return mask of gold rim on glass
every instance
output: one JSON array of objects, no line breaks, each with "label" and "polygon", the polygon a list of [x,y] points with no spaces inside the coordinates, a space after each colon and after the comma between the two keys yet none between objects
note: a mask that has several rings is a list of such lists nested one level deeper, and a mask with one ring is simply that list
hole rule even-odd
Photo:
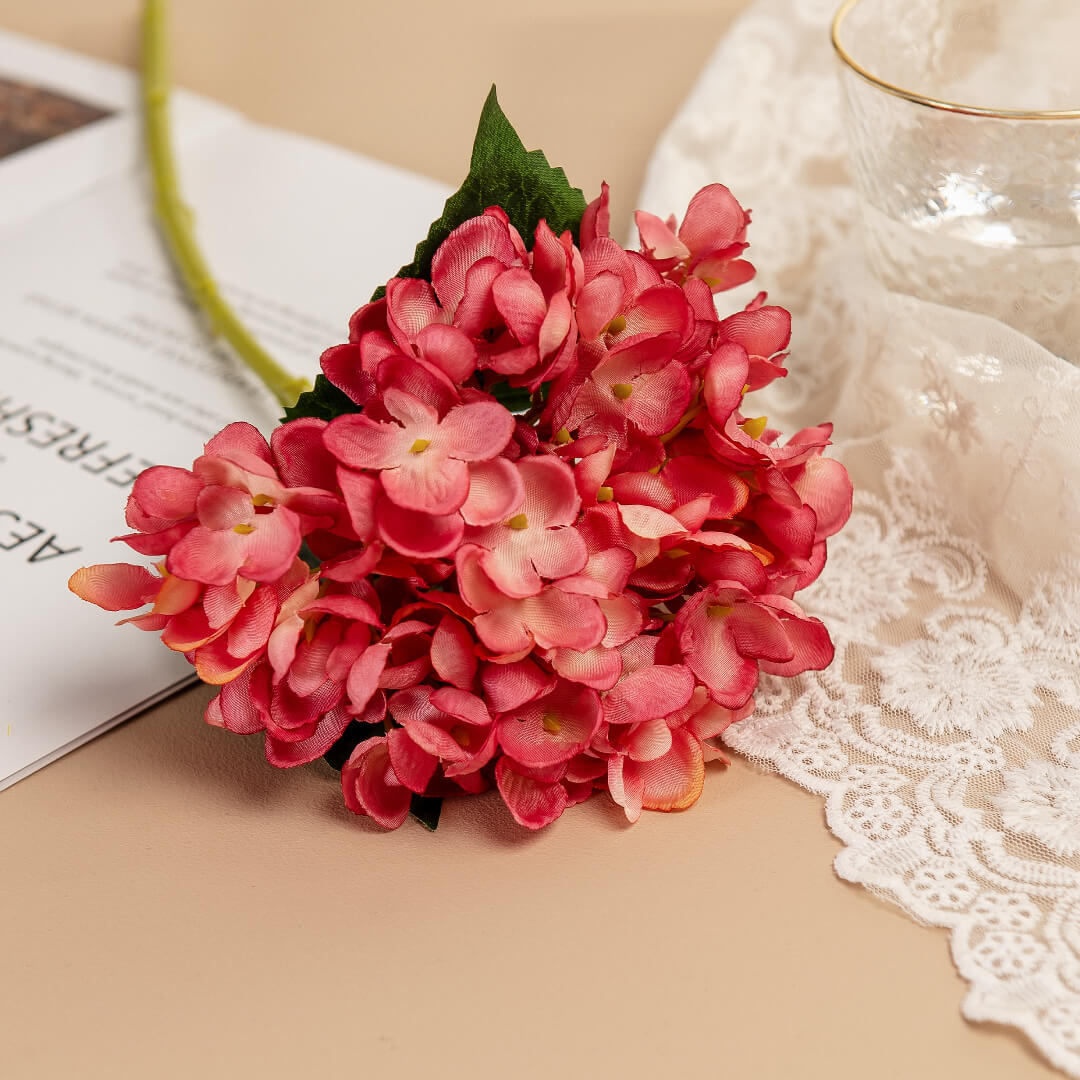
[{"label": "gold rim on glass", "polygon": [[984,107],[948,101],[927,96],[891,83],[873,74],[855,60],[840,41],[841,28],[846,16],[863,0],[845,0],[834,17],[831,27],[831,42],[838,56],[853,72],[872,85],[885,92],[916,104],[944,111],[979,117],[988,117],[1004,119],[1031,120],[1080,119],[1080,109],[1050,110],[1026,110]]}]

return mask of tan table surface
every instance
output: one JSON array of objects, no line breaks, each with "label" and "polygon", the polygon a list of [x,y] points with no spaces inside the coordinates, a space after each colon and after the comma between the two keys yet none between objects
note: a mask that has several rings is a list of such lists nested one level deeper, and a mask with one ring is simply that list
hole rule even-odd
[{"label": "tan table surface", "polygon": [[[177,697],[0,794],[0,1077],[5,1078],[547,1077],[930,1078],[1010,1080],[1054,1075],[1011,1029],[968,1025],[957,1012],[964,985],[951,967],[944,933],[923,928],[831,872],[837,843],[825,830],[820,800],[743,762],[711,772],[700,804],[683,816],[649,815],[628,829],[611,803],[597,797],[539,836],[523,835],[492,796],[447,806],[435,837],[412,823],[387,836],[343,810],[335,773],[323,764],[279,773],[262,761],[259,740],[231,737],[200,722],[205,689]],[[478,107],[491,80],[529,145],[540,145],[588,192],[608,178],[617,215],[630,212],[651,146],[743,0],[548,0],[528,7],[485,0],[372,4],[369,0],[182,0],[173,14],[177,80],[265,121],[304,131],[452,182],[461,178]],[[136,0],[0,0],[0,25],[126,64],[135,61]]]}]

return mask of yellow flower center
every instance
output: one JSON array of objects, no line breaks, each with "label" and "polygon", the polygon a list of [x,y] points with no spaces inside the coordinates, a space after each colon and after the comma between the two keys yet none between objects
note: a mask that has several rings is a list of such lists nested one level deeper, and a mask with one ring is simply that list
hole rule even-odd
[{"label": "yellow flower center", "polygon": [[607,485],[599,487],[597,494],[597,502],[603,502],[612,501],[614,498],[613,488]]},{"label": "yellow flower center", "polygon": [[714,618],[721,618],[730,615],[734,610],[734,606],[719,604],[708,605],[707,612],[709,617]]},{"label": "yellow flower center", "polygon": [[270,505],[270,506],[274,505],[274,500],[271,496],[264,494],[261,494],[252,496],[252,502],[253,506],[258,507]]},{"label": "yellow flower center", "polygon": [[473,734],[472,730],[468,725],[460,724],[455,726],[450,730],[450,734],[454,739],[458,745],[465,749],[469,749],[471,745]]},{"label": "yellow flower center", "polygon": [[556,735],[560,733],[562,725],[557,717],[552,713],[545,713],[542,719],[542,726],[545,731],[551,734]]},{"label": "yellow flower center", "polygon": [[569,431],[564,427],[557,432],[554,438],[555,442],[560,445],[566,445],[572,441]]},{"label": "yellow flower center", "polygon": [[760,417],[749,419],[745,421],[740,425],[742,429],[747,435],[753,439],[758,439],[766,428],[768,421],[767,416],[760,416]]},{"label": "yellow flower center", "polygon": [[410,448],[409,452],[415,454],[423,452],[430,444],[431,440],[428,439],[418,438],[414,442]]},{"label": "yellow flower center", "polygon": [[520,513],[510,518],[507,522],[507,526],[514,530],[522,530],[528,527],[528,520],[526,514]]},{"label": "yellow flower center", "polygon": [[617,383],[611,385],[611,390],[614,396],[620,400],[625,400],[629,398],[633,392],[633,386],[628,383]]},{"label": "yellow flower center", "polygon": [[626,327],[626,318],[622,315],[617,315],[611,321],[606,328],[605,333],[615,335],[623,332]]},{"label": "yellow flower center", "polygon": [[232,531],[241,535],[247,535],[255,531],[254,526],[245,523],[241,523],[234,526]]}]

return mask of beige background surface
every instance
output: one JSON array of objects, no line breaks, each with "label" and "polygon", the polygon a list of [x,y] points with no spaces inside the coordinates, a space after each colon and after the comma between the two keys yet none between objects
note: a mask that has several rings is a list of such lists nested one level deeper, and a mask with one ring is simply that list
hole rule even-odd
[{"label": "beige background surface", "polygon": [[[743,762],[710,774],[701,803],[686,815],[648,815],[628,829],[613,805],[597,797],[538,837],[522,835],[493,796],[447,806],[435,837],[413,823],[387,836],[343,810],[334,772],[323,764],[279,773],[262,762],[260,745],[204,726],[199,714],[209,694],[197,689],[142,716],[0,795],[0,1078],[70,1077],[541,1077],[938,1078],[1012,1080],[1055,1075],[1008,1029],[967,1025],[957,1013],[964,986],[949,964],[945,934],[921,928],[830,871],[837,844],[825,831],[820,800]],[[460,180],[479,103],[491,80],[529,145],[540,145],[588,192],[604,177],[613,184],[615,213],[629,213],[652,145],[742,0],[546,0],[534,8],[477,0],[376,4],[346,0],[183,0],[173,18],[177,81],[267,121],[322,137],[450,181]],[[136,0],[0,0],[0,25],[124,63],[135,62]]]}]

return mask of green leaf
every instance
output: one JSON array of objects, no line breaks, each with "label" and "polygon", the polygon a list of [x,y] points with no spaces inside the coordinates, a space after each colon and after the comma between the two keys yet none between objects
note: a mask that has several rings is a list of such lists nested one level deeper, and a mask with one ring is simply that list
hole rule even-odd
[{"label": "green leaf", "polygon": [[443,799],[413,794],[410,805],[410,812],[424,827],[433,832],[437,829],[441,812]]},{"label": "green leaf", "polygon": [[473,147],[470,171],[460,189],[447,200],[442,216],[432,224],[427,237],[417,246],[413,262],[401,268],[396,276],[430,279],[431,261],[436,249],[457,226],[494,205],[501,206],[528,245],[538,224],[543,218],[557,235],[569,229],[577,242],[580,222],[587,205],[582,191],[571,186],[562,168],[552,168],[541,150],[527,151],[497,101],[496,90],[493,85],[483,107]]},{"label": "green leaf", "polygon": [[313,417],[327,421],[346,413],[359,412],[362,407],[354,402],[342,391],[331,383],[322,373],[315,378],[314,388],[301,394],[294,406],[285,408],[282,423],[304,417]]}]

